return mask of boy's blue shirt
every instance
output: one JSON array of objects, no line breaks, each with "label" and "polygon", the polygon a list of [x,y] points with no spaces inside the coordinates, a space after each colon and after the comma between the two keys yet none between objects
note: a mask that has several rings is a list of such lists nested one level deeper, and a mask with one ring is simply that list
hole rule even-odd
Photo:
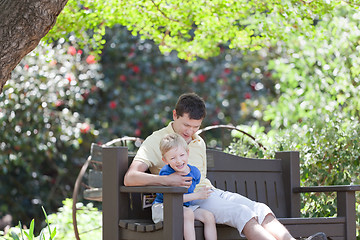
[{"label": "boy's blue shirt", "polygon": [[[189,168],[190,166],[190,171],[188,175],[185,176],[189,177],[188,176],[192,177],[192,183],[190,187],[188,188],[188,192],[185,194],[193,193],[194,190],[197,184],[200,182],[201,174],[198,168],[194,166],[188,164]],[[159,175],[169,175],[176,172],[175,171],[175,170],[170,167],[170,165],[166,165],[160,170]],[[163,195],[164,194],[160,193],[155,194],[157,195],[153,203],[163,203]],[[185,202],[183,205],[188,207],[190,204],[190,202]]]}]

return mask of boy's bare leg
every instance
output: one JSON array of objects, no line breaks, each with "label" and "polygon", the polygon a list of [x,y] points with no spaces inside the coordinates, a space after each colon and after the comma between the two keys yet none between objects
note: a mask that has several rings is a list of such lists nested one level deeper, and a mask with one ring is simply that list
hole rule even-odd
[{"label": "boy's bare leg", "polygon": [[291,235],[284,225],[279,222],[272,214],[268,214],[265,218],[262,224],[263,227],[270,233],[278,239],[281,240],[296,240]]},{"label": "boy's bare leg", "polygon": [[210,212],[204,209],[199,208],[194,211],[194,213],[195,219],[201,221],[204,225],[204,235],[206,240],[216,240],[217,238],[216,224],[214,215]]},{"label": "boy's bare leg", "polygon": [[194,224],[194,214],[193,210],[186,207],[184,207],[184,239],[187,240],[196,240]]},{"label": "boy's bare leg", "polygon": [[259,224],[255,218],[251,218],[245,225],[243,231],[244,234],[248,240],[260,240],[258,239],[265,240],[276,240],[276,238],[266,230],[263,226]]}]

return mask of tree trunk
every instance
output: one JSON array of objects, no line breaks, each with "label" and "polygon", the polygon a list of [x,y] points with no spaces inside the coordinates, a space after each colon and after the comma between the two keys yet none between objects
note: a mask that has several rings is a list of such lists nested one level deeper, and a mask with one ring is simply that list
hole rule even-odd
[{"label": "tree trunk", "polygon": [[12,70],[17,66],[23,57],[33,50],[54,25],[57,17],[65,6],[68,0],[0,0],[0,94],[2,91],[3,87],[8,79],[10,78]]}]

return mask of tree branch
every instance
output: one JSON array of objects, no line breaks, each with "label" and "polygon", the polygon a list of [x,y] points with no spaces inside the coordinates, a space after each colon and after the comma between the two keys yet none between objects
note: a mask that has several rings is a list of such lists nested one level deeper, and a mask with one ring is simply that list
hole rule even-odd
[{"label": "tree branch", "polygon": [[180,21],[175,19],[173,19],[169,17],[159,8],[159,4],[155,4],[154,0],[151,0],[151,1],[158,11],[167,19],[171,21],[180,23]]}]

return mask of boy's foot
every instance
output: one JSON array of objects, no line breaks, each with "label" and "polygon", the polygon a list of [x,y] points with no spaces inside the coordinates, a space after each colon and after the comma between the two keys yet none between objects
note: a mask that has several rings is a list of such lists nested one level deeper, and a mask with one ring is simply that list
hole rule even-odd
[{"label": "boy's foot", "polygon": [[326,233],[320,232],[319,232],[315,234],[310,236],[311,237],[309,237],[304,240],[327,240],[327,238],[325,234]]}]

